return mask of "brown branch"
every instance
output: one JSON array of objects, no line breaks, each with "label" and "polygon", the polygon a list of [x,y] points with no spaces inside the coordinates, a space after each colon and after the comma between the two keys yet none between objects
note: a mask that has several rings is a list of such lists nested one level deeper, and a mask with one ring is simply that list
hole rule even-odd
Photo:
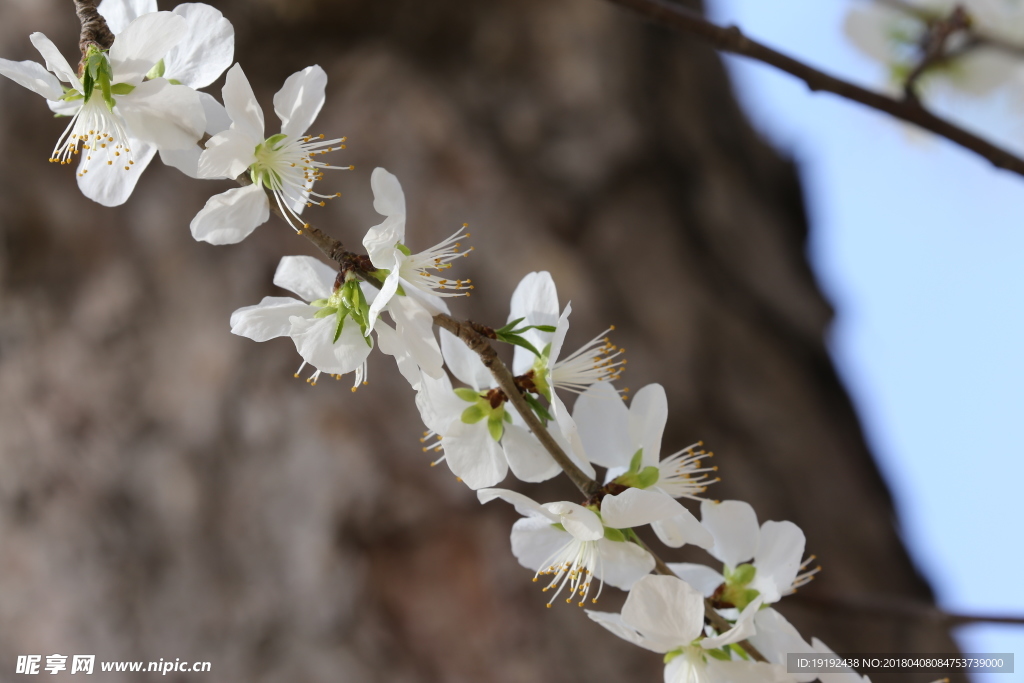
[{"label": "brown branch", "polygon": [[955,34],[970,29],[970,20],[965,10],[958,4],[947,17],[928,22],[928,31],[924,41],[922,57],[906,78],[903,88],[905,97],[917,101],[916,85],[918,80],[931,68],[942,63],[949,56],[946,51],[946,46],[950,38]]},{"label": "brown branch", "polygon": [[995,623],[1013,625],[1024,625],[1024,617],[1014,616],[974,615],[946,612],[935,606],[897,596],[872,596],[868,595],[840,596],[836,595],[814,596],[798,593],[790,599],[820,610],[831,612],[838,610],[861,615],[889,619],[902,619],[920,621],[929,621],[945,627],[949,627],[974,623]]},{"label": "brown branch", "polygon": [[[985,46],[993,48],[1019,58],[1024,57],[1024,45],[1016,44],[978,29],[972,25],[966,28],[972,38],[968,48]],[[925,23],[932,22],[938,18],[935,12],[923,7],[915,6],[903,0],[868,0],[868,1],[892,8],[915,18]]]},{"label": "brown branch", "polygon": [[613,3],[630,9],[665,27],[696,37],[723,51],[744,56],[777,68],[804,81],[811,90],[829,92],[885,113],[934,133],[986,159],[997,167],[1024,176],[1024,159],[931,113],[914,100],[898,100],[853,84],[825,73],[749,38],[737,26],[722,27],[708,21],[698,14],[666,0],[608,0]]},{"label": "brown branch", "polygon": [[80,41],[79,45],[81,53],[84,58],[90,45],[94,45],[104,50],[110,49],[114,41],[114,37],[103,17],[99,13],[96,7],[100,0],[73,0],[76,8],[76,13],[81,24]]}]

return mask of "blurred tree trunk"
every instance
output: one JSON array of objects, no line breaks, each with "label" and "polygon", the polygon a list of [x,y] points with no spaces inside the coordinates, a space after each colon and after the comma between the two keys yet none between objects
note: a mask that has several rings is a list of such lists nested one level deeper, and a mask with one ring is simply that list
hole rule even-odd
[{"label": "blurred tree trunk", "polygon": [[[0,267],[0,632],[0,665],[10,676],[16,654],[93,653],[101,660],[210,660],[217,681],[659,681],[661,659],[613,638],[572,606],[544,609],[544,597],[509,552],[508,531],[517,515],[501,503],[484,506],[444,468],[428,468],[412,394],[387,357],[373,357],[369,385],[352,395],[346,381],[310,387],[290,376],[300,362],[287,339],[259,345],[228,333],[230,311],[277,294],[270,281],[280,255],[313,251],[275,219],[238,248],[193,243],[186,226],[208,197],[229,184],[191,181],[155,162],[126,206],[108,210],[79,196],[72,171],[45,162],[62,122],[51,120],[39,98],[5,80],[0,86],[2,177]],[[327,104],[312,132],[350,137],[342,160],[358,170],[328,176],[322,185],[345,195],[309,217],[354,247],[378,218],[371,208],[368,173],[379,164],[399,175],[408,196],[410,246],[425,248],[469,221],[476,252],[456,268],[477,283],[473,298],[453,302],[457,315],[503,323],[513,286],[529,270],[549,269],[574,312],[570,346],[615,323],[615,341],[629,349],[629,387],[660,381],[667,387],[672,418],[664,444],[673,451],[701,438],[714,450],[723,480],[710,494],[751,501],[762,519],[789,519],[801,525],[825,569],[807,595],[848,592],[931,600],[893,525],[893,507],[823,343],[831,314],[805,258],[806,222],[797,171],[757,136],[736,104],[719,57],[703,46],[648,26],[597,0],[246,0],[213,1],[237,26],[239,59],[261,98],[272,133],[271,95],[291,72],[317,62],[330,74]],[[841,652],[952,651],[948,634],[922,623],[870,620],[812,610],[793,598],[781,610],[804,630]],[[41,29],[69,55],[78,41],[70,1],[7,2],[0,43],[5,58],[34,59],[26,34]],[[576,497],[566,481],[532,489],[541,500]],[[622,596],[608,590],[602,609],[617,609]]]}]

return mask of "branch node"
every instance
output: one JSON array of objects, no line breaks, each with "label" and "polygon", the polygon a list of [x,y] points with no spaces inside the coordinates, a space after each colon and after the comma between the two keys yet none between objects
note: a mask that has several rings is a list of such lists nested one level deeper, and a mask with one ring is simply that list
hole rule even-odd
[{"label": "branch node", "polygon": [[80,40],[79,45],[83,60],[90,45],[94,45],[103,50],[109,50],[114,41],[114,36],[102,15],[98,13],[97,6],[100,0],[74,0],[77,15],[81,24]]}]

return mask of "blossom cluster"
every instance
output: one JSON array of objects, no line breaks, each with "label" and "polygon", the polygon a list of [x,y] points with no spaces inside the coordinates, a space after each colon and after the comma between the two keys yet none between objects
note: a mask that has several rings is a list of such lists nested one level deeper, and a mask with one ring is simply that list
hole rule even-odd
[{"label": "blossom cluster", "polygon": [[[646,385],[627,401],[627,390],[615,388],[627,361],[606,329],[572,352],[565,348],[572,307],[560,302],[553,276],[546,272],[528,272],[512,293],[505,325],[499,328],[472,327],[473,335],[511,345],[512,388],[477,351],[446,327],[434,332],[439,319],[450,319],[447,298],[470,295],[472,283],[448,273],[473,247],[462,247],[466,225],[438,244],[415,253],[407,244],[405,198],[399,179],[381,167],[370,174],[374,208],[382,219],[361,238],[365,254],[335,254],[331,265],[311,256],[284,256],[272,282],[296,296],[269,296],[230,315],[231,332],[258,341],[290,337],[312,384],[322,376],[354,375],[353,392],[368,379],[368,362],[375,346],[392,358],[412,389],[424,425],[423,450],[435,454],[484,504],[500,498],[523,515],[511,528],[511,551],[554,603],[596,604],[606,584],[629,593],[621,613],[587,610],[590,619],[624,640],[664,655],[666,682],[811,681],[816,675],[786,673],[787,652],[832,652],[816,638],[807,642],[773,605],[810,580],[817,571],[804,556],[805,535],[793,522],[759,521],[749,503],[705,499],[716,472],[700,442],[663,455],[663,437],[669,413],[666,392],[659,384]],[[195,2],[158,12],[155,0],[104,0],[98,8],[115,38],[110,46],[88,45],[77,70],[41,32],[30,36],[44,63],[0,60],[0,73],[43,96],[54,113],[70,119],[51,153],[51,162],[78,163],[77,180],[84,195],[111,207],[127,201],[142,171],[158,153],[164,162],[197,179],[236,179],[241,186],[213,196],[189,225],[194,239],[218,245],[241,242],[276,211],[296,233],[311,229],[302,217],[304,209],[338,195],[313,190],[326,171],[352,168],[323,161],[322,156],[345,149],[345,138],[307,133],[325,103],[327,74],[315,64],[290,75],[272,100],[281,131],[268,136],[263,111],[240,65],[233,64],[234,29],[217,9]],[[593,485],[582,500],[538,502],[502,485],[510,473],[522,483],[544,482],[570,468]],[[645,526],[666,547],[697,546],[705,551],[715,564],[662,564],[640,537]],[[863,680],[853,671],[820,676],[825,683]],[[201,91],[226,73],[221,100]],[[681,500],[699,506],[699,519]]]}]

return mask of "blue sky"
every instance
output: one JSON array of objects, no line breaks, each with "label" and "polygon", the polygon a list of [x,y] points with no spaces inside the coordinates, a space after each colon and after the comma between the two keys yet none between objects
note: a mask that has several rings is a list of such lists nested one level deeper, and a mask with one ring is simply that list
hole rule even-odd
[{"label": "blue sky", "polygon": [[[796,79],[745,59],[729,58],[737,91],[756,126],[800,164],[812,222],[811,257],[821,282],[839,312],[830,339],[831,350],[857,406],[882,469],[895,494],[908,545],[937,590],[942,607],[954,611],[1024,615],[1024,583],[1014,576],[1024,564],[1024,494],[1024,431],[1019,427],[1024,403],[1024,178],[992,169],[986,162],[929,134],[916,133],[881,114],[827,94],[812,94]],[[712,16],[721,23],[734,22],[752,37],[831,72],[864,85],[881,85],[882,68],[859,53],[842,35],[842,20],[851,0],[710,0]],[[1024,109],[1015,113],[1005,100],[992,103],[942,102],[943,111],[1006,146],[1024,150]],[[958,632],[964,649],[976,652],[1024,652],[1024,627],[976,626]],[[1006,683],[1008,676],[991,674],[975,680]],[[994,576],[1007,577],[994,586]]]}]

